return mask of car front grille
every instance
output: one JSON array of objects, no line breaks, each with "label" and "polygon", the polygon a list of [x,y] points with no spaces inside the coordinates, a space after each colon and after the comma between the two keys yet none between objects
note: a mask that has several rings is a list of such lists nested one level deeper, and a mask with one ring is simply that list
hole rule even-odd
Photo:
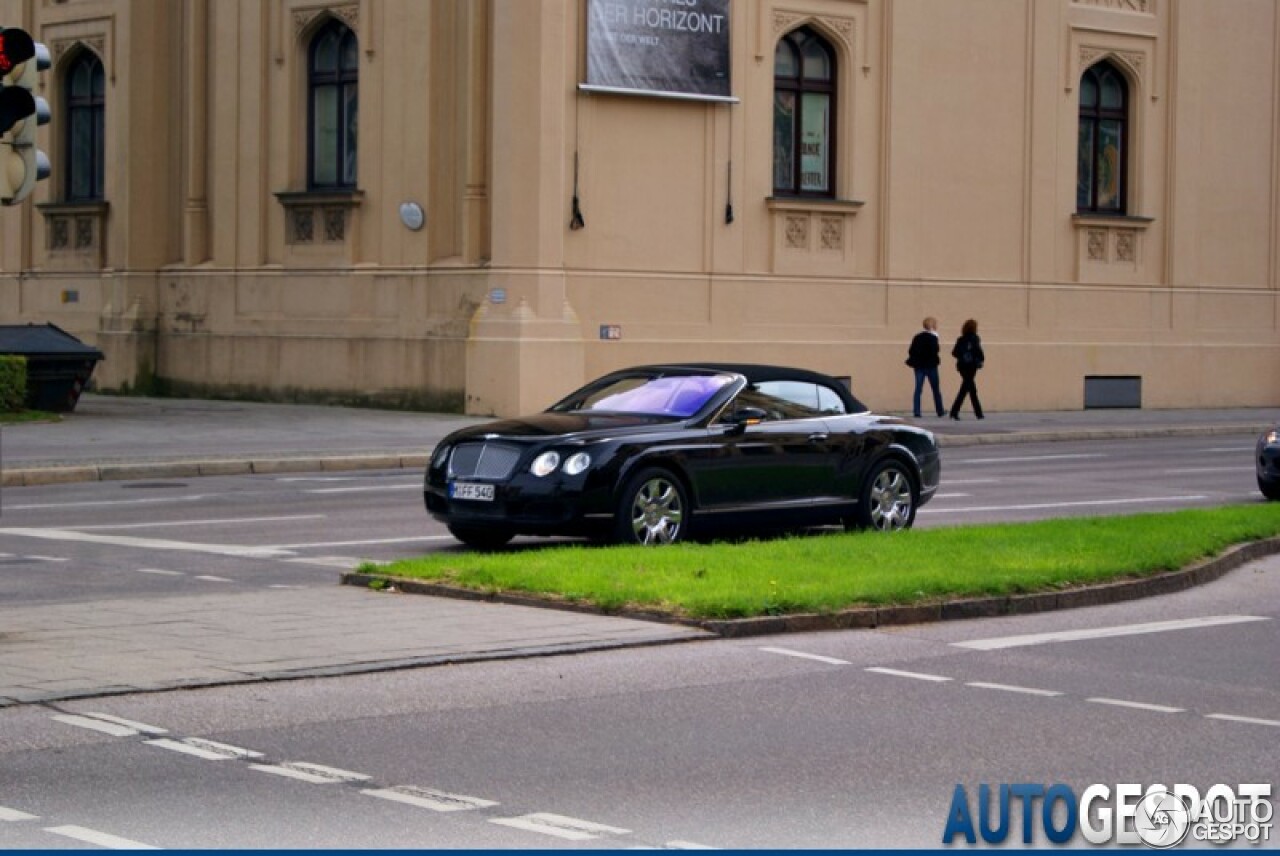
[{"label": "car front grille", "polygon": [[520,458],[521,450],[515,447],[492,443],[473,443],[459,445],[452,451],[449,462],[448,475],[453,478],[467,478],[506,479],[511,475]]}]

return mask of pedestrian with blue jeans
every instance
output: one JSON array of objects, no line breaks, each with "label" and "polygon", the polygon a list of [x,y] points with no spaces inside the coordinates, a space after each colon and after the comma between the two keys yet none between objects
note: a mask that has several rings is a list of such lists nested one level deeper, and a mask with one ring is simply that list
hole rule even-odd
[{"label": "pedestrian with blue jeans", "polygon": [[926,317],[923,321],[923,329],[912,339],[906,364],[914,369],[915,377],[915,384],[913,396],[913,414],[915,418],[921,418],[921,395],[925,381],[929,381],[938,418],[945,414],[940,388],[939,368],[940,362],[940,342],[936,331],[937,321],[932,317]]}]

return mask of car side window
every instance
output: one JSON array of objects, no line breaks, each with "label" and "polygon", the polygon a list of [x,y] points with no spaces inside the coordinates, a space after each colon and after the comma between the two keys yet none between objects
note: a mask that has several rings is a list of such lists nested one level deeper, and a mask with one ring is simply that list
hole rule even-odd
[{"label": "car side window", "polygon": [[767,414],[766,421],[776,421],[813,418],[821,415],[818,409],[818,395],[815,385],[790,381],[769,381],[750,386],[739,393],[734,402],[734,407],[747,407],[758,408]]},{"label": "car side window", "polygon": [[790,403],[798,414],[786,418],[807,418],[824,415],[840,415],[846,413],[843,401],[835,391],[823,385],[806,381],[779,380],[763,382],[757,385],[757,389],[764,394]]}]

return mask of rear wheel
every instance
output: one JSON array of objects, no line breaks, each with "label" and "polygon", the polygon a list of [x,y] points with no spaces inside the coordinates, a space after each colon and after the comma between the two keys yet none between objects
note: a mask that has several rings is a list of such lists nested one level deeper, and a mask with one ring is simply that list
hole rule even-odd
[{"label": "rear wheel", "polygon": [[896,531],[910,528],[913,524],[917,506],[913,477],[907,466],[897,459],[886,459],[874,465],[863,484],[859,502],[851,520],[851,528],[885,531]]},{"label": "rear wheel", "polygon": [[652,468],[640,472],[628,480],[620,495],[614,535],[619,542],[631,544],[654,545],[675,543],[686,539],[688,530],[688,505],[686,492],[678,478],[666,469]]},{"label": "rear wheel", "polygon": [[497,527],[480,527],[460,525],[449,525],[449,530],[452,535],[464,544],[477,550],[486,551],[496,550],[506,545],[514,536],[513,532]]}]

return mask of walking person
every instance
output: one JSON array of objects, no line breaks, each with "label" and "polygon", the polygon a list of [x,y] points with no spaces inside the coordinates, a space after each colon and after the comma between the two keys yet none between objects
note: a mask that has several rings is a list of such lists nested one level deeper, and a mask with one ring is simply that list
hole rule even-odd
[{"label": "walking person", "polygon": [[914,336],[910,344],[906,365],[914,369],[915,381],[913,397],[913,414],[916,419],[921,418],[921,395],[926,379],[931,387],[937,417],[943,417],[945,413],[940,387],[939,371],[940,359],[940,344],[937,332],[937,319],[932,317],[927,317],[922,321],[923,329]]},{"label": "walking person", "polygon": [[975,381],[977,372],[984,366],[985,358],[978,332],[978,322],[970,318],[962,325],[962,333],[953,347],[952,356],[956,358],[956,367],[963,381],[950,411],[950,417],[954,420],[960,420],[959,412],[966,396],[970,397],[976,418],[980,420],[984,418]]}]

